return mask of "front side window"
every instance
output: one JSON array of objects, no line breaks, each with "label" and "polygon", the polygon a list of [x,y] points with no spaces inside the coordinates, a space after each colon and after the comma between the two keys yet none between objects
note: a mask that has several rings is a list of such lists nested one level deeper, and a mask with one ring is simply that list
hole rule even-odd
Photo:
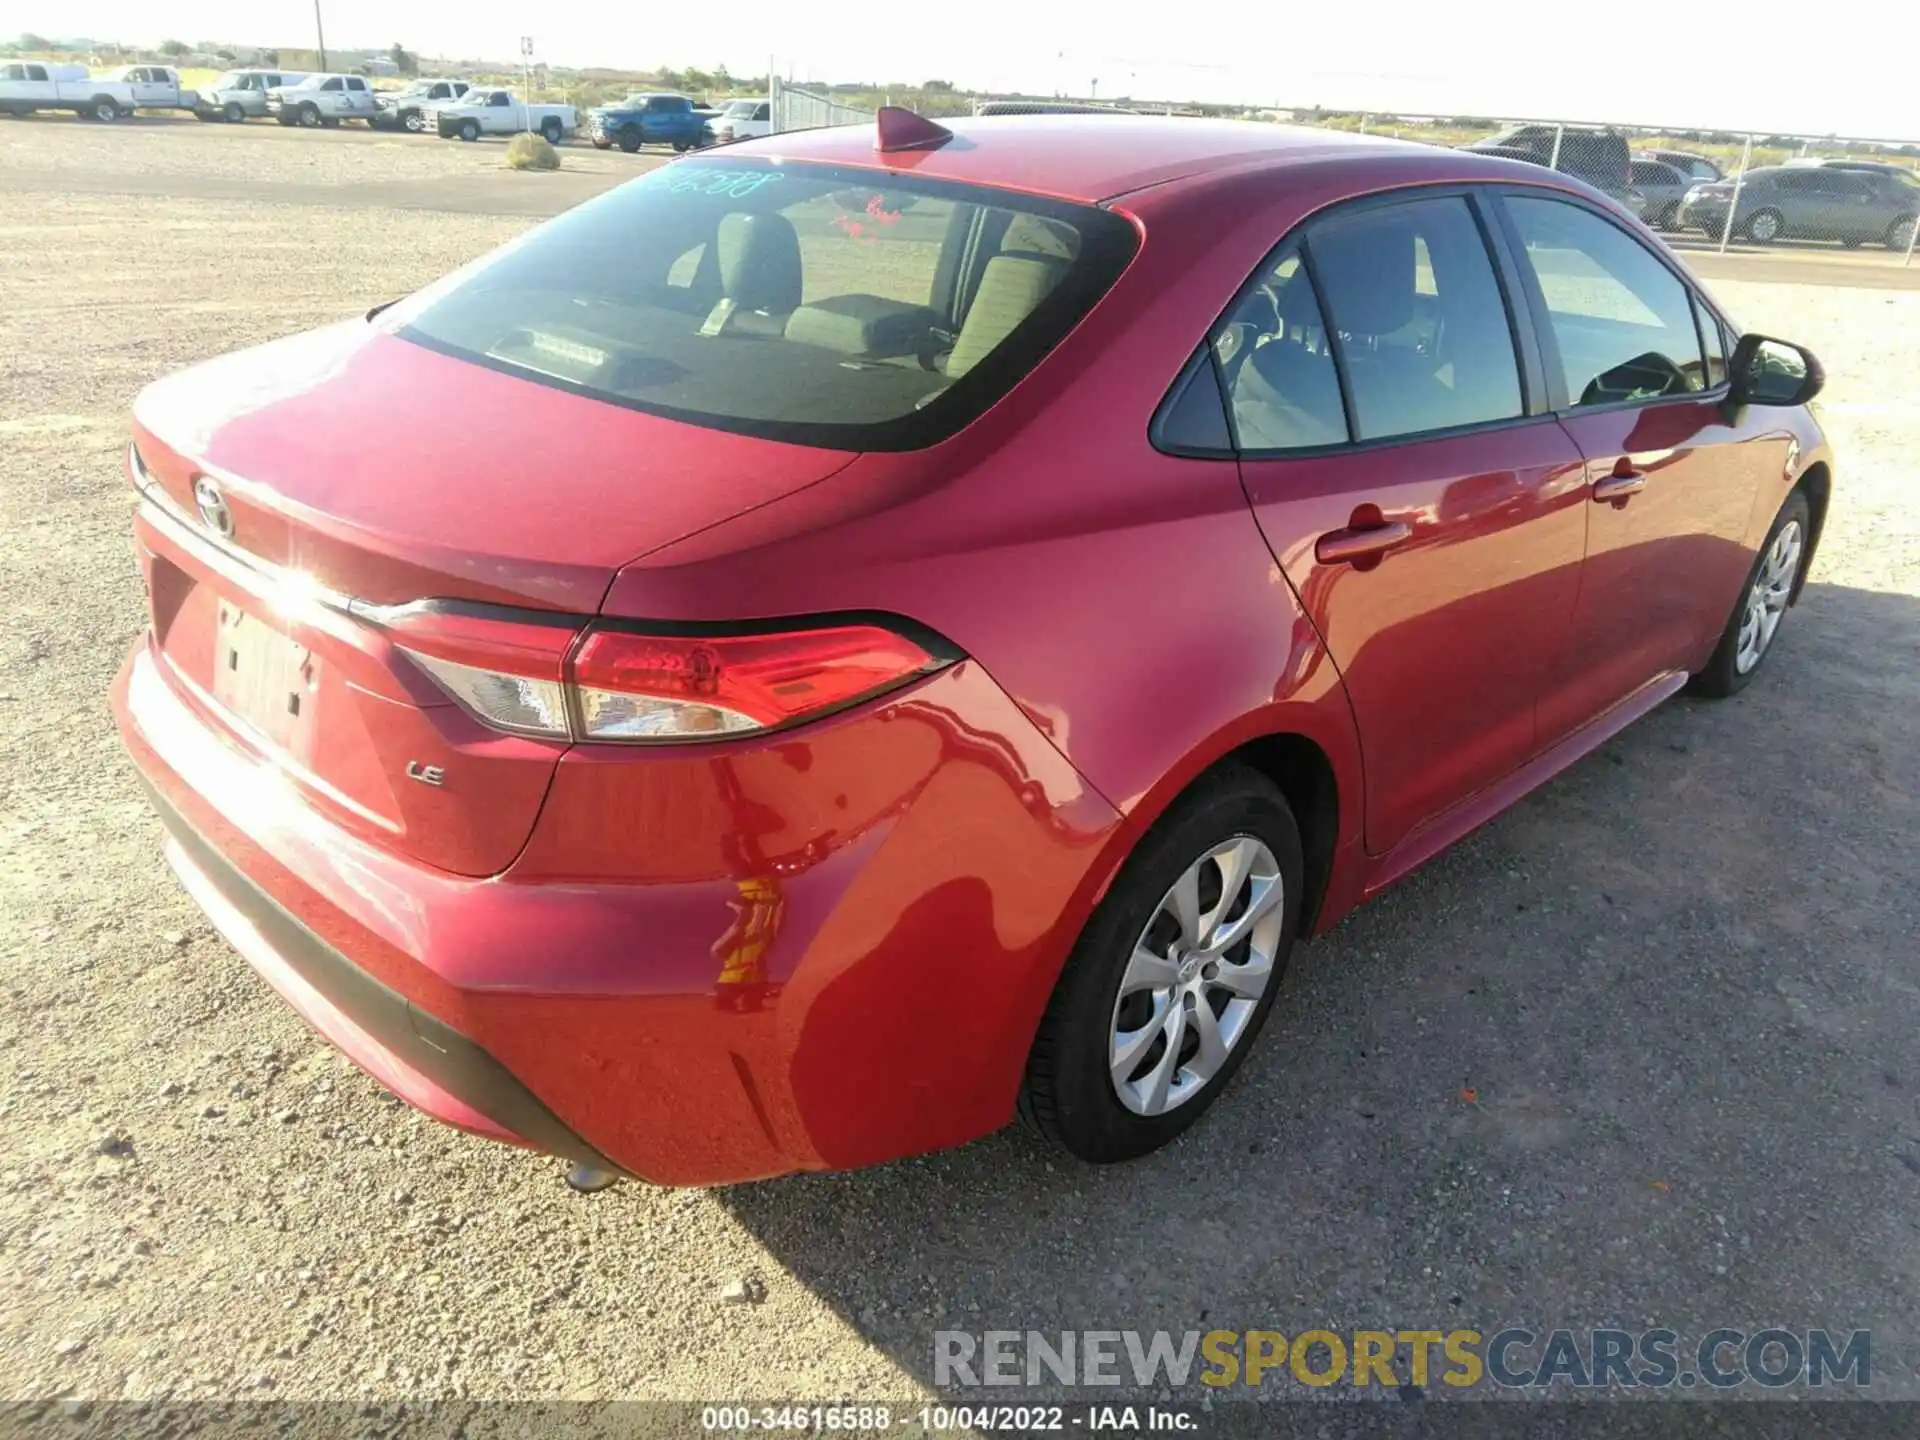
[{"label": "front side window", "polygon": [[340,79],[336,78],[327,80],[322,84],[321,89],[325,91],[334,92],[341,91],[343,87]]},{"label": "front side window", "polygon": [[1134,251],[1134,228],[1109,211],[992,189],[825,166],[728,158],[666,166],[572,211],[383,313],[376,323],[426,347],[534,381],[692,423],[780,440],[848,449],[910,449],[933,443],[974,417],[1020,379],[1104,294]]},{"label": "front side window", "polygon": [[1307,235],[1310,257],[1344,368],[1359,440],[1377,440],[1514,418],[1524,412],[1511,327],[1487,249],[1467,201],[1456,196],[1368,209],[1315,224]]},{"label": "front side window", "polygon": [[48,80],[48,72],[45,67],[38,65],[28,65],[27,70],[27,79],[43,82]]},{"label": "front side window", "polygon": [[1613,223],[1579,206],[1554,200],[1509,197],[1504,201],[1545,305],[1549,336],[1557,355],[1567,403],[1579,408],[1680,395],[1702,389],[1705,368],[1688,288],[1645,247]]},{"label": "front side window", "polygon": [[1210,339],[1232,419],[1234,444],[1242,451],[1272,451],[1314,448],[1347,442],[1349,435],[1327,326],[1297,247],[1288,247],[1241,297]]}]

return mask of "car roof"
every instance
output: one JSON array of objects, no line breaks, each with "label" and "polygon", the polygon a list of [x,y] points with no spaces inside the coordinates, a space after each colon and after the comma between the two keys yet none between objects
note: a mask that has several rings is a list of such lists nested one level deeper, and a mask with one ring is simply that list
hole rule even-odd
[{"label": "car roof", "polygon": [[893,170],[929,178],[1010,189],[1095,203],[1168,182],[1250,165],[1264,168],[1315,164],[1339,157],[1400,158],[1402,171],[1432,170],[1434,179],[1505,179],[1538,170],[1518,162],[1383,137],[1259,122],[1134,115],[1047,114],[939,119],[955,137],[936,148],[877,153],[875,126],[855,125],[785,133],[729,147],[730,153],[775,156],[802,161]]}]

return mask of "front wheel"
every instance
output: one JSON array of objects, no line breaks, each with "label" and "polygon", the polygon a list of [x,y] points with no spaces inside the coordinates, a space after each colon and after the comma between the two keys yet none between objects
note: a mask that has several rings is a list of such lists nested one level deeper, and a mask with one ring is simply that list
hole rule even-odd
[{"label": "front wheel", "polygon": [[1757,212],[1748,219],[1743,227],[1745,235],[1756,244],[1769,245],[1779,238],[1783,228],[1783,218],[1778,212],[1768,208]]},{"label": "front wheel", "polygon": [[301,105],[297,113],[297,121],[300,126],[308,128],[315,128],[321,125],[322,117],[317,107],[312,102]]},{"label": "front wheel", "polygon": [[417,110],[408,110],[401,118],[401,124],[406,131],[413,133],[423,133],[426,128],[426,122],[421,112]]},{"label": "front wheel", "polygon": [[1224,1090],[1250,1050],[1279,990],[1300,913],[1303,867],[1298,828],[1286,802],[1271,782],[1252,770],[1230,765],[1217,771],[1184,797],[1142,840],[1084,930],[1056,985],[1031,1050],[1019,1101],[1020,1118],[1044,1137],[1084,1161],[1107,1163],[1136,1158],[1164,1145],[1190,1127]]},{"label": "front wheel", "polygon": [[621,133],[618,138],[619,148],[625,153],[631,154],[637,152],[641,147],[643,142],[640,134],[630,131]]},{"label": "front wheel", "polygon": [[458,133],[460,140],[470,143],[477,141],[481,132],[476,120],[466,120],[459,125]]},{"label": "front wheel", "polygon": [[1693,693],[1715,699],[1730,696],[1745,688],[1769,654],[1785,612],[1792,603],[1809,552],[1810,512],[1805,496],[1796,490],[1783,506],[1757,556],[1717,646],[1706,666],[1692,677],[1688,689]]},{"label": "front wheel", "polygon": [[243,107],[237,102],[228,102],[223,108],[222,113],[224,120],[228,123],[243,123],[246,117]]},{"label": "front wheel", "polygon": [[542,122],[540,128],[541,134],[552,145],[559,145],[563,139],[564,128],[557,117],[549,117]]}]

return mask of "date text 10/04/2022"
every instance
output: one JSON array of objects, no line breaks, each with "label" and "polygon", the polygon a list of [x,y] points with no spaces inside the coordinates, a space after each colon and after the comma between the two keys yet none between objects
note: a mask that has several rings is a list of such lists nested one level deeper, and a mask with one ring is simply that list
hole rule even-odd
[{"label": "date text 10/04/2022", "polygon": [[1095,1432],[1140,1433],[1177,1433],[1198,1430],[1199,1416],[1177,1407],[1127,1404],[1077,1406],[1037,1405],[940,1404],[898,1409],[885,1405],[789,1406],[711,1406],[701,1409],[702,1428],[708,1432],[789,1431],[885,1432],[896,1425],[925,1433],[1003,1431],[1022,1434],[1073,1429]]}]

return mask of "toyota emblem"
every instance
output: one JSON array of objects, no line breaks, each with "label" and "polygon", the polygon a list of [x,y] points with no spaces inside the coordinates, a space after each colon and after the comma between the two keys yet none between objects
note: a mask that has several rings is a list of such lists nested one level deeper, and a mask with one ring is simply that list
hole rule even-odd
[{"label": "toyota emblem", "polygon": [[233,517],[224,495],[212,479],[203,475],[195,480],[193,490],[195,505],[200,518],[207,528],[222,538],[231,538],[234,532]]}]

